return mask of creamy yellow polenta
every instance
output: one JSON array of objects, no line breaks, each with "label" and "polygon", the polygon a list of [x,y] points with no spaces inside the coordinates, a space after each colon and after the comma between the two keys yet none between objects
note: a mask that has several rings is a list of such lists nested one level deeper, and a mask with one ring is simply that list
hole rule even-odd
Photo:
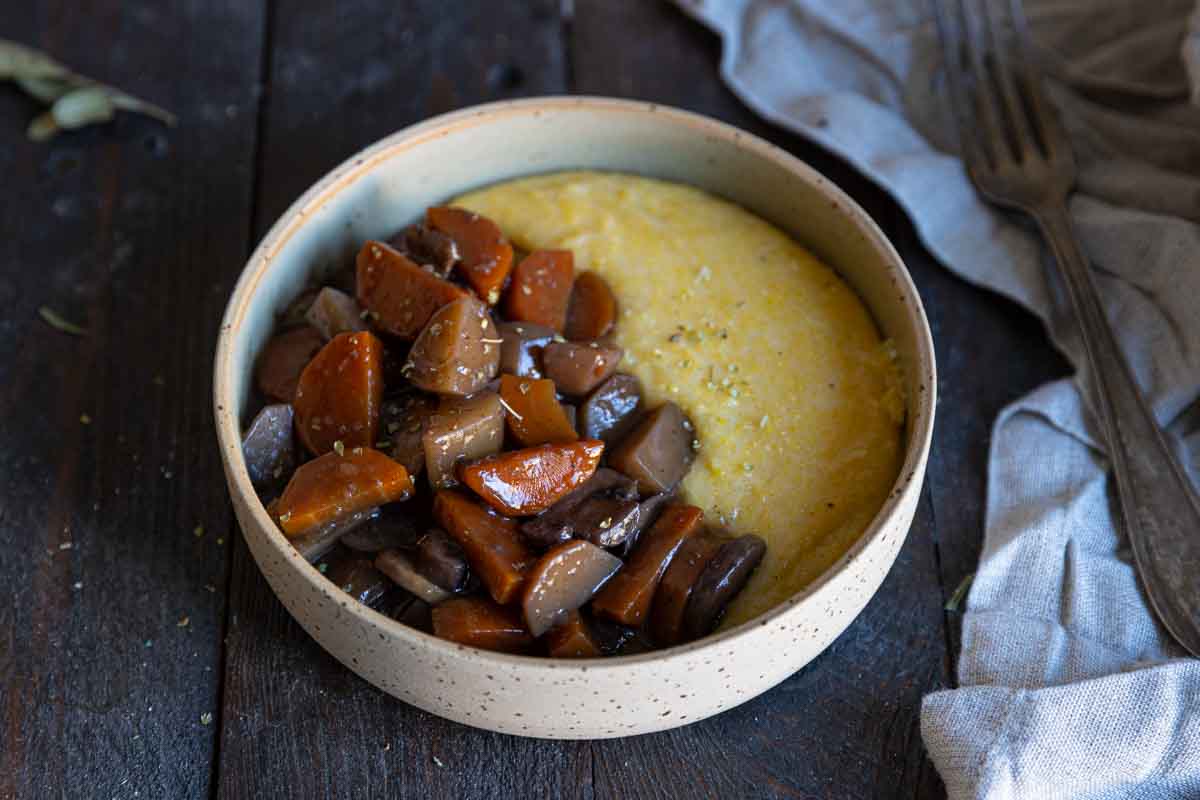
[{"label": "creamy yellow polenta", "polygon": [[895,362],[861,301],[833,271],[781,231],[739,207],[691,187],[629,175],[576,172],[533,177],[500,184],[459,197],[455,203],[492,218],[520,249],[561,248],[574,251],[576,271],[593,270],[608,280],[618,300],[617,341],[627,352],[621,369],[639,376],[651,406],[671,399],[696,423],[700,445],[697,461],[682,485],[686,498],[706,510],[706,518],[737,533],[755,532],[767,540],[767,555],[749,585],[730,608],[724,625],[741,623],[779,603],[814,579],[846,551],[880,508],[899,470],[903,406]]}]

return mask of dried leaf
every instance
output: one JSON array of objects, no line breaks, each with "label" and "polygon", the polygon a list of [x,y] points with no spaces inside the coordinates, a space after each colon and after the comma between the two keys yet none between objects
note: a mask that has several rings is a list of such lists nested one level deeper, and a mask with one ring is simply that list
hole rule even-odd
[{"label": "dried leaf", "polygon": [[45,322],[60,331],[69,334],[79,336],[84,336],[88,334],[87,330],[78,325],[68,321],[47,306],[43,306],[39,308],[39,314]]},{"label": "dried leaf", "polygon": [[48,139],[59,131],[111,120],[118,109],[149,116],[172,126],[176,124],[176,117],[165,109],[107,85],[75,73],[43,53],[18,43],[0,39],[0,80],[11,79],[31,97],[52,106],[50,111],[35,118],[27,130],[28,137],[36,141]]},{"label": "dried leaf", "polygon": [[56,101],[51,109],[51,113],[60,129],[75,129],[90,124],[109,121],[115,114],[115,107],[107,91],[101,87],[87,87],[73,90]]},{"label": "dried leaf", "polygon": [[976,573],[970,573],[962,580],[948,601],[944,604],[944,610],[952,612],[958,612],[965,599],[974,577]]}]

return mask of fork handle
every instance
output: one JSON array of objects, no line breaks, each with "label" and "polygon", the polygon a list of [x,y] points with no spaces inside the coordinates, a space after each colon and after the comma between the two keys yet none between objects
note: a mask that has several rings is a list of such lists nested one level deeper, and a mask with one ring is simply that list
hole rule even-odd
[{"label": "fork handle", "polygon": [[1125,524],[1145,590],[1168,631],[1194,655],[1200,656],[1200,500],[1169,446],[1118,347],[1101,302],[1088,263],[1073,232],[1065,204],[1059,202],[1034,214],[1055,256],[1080,326],[1091,378],[1093,402],[1104,429]]}]

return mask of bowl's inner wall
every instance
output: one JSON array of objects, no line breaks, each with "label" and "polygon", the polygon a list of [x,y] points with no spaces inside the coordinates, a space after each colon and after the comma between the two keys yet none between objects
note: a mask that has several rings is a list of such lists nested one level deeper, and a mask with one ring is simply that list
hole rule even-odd
[{"label": "bowl's inner wall", "polygon": [[272,244],[269,266],[261,276],[239,326],[235,320],[233,388],[238,401],[237,416],[245,422],[255,356],[271,332],[277,314],[311,279],[350,261],[365,239],[386,237],[422,214],[425,208],[467,190],[524,175],[572,169],[624,171],[687,183],[734,201],[782,228],[837,270],[863,298],[884,334],[894,340],[905,374],[910,424],[918,413],[921,373],[916,369],[921,315],[904,297],[904,277],[876,251],[881,241],[870,238],[865,219],[823,194],[817,186],[779,166],[780,152],[764,147],[748,148],[705,129],[703,122],[667,111],[604,109],[565,105],[551,109],[513,108],[463,118],[453,125],[374,147],[350,165],[345,165],[331,185],[297,203],[299,214]]}]

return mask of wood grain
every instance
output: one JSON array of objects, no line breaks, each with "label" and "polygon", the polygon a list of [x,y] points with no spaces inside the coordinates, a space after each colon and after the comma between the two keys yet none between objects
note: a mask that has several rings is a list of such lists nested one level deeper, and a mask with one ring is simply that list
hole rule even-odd
[{"label": "wood grain", "polygon": [[[0,473],[0,577],[8,589],[0,601],[0,797],[202,797],[208,794],[216,727],[202,724],[201,714],[216,712],[227,555],[231,520],[212,430],[209,379],[217,322],[247,246],[253,125],[237,122],[254,108],[261,20],[257,5],[209,0],[174,3],[169,15],[159,3],[93,3],[84,15],[75,3],[11,3],[0,6],[0,32],[48,50],[84,73],[114,83],[176,111],[182,124],[170,130],[150,120],[123,115],[111,124],[64,135],[45,145],[26,142],[23,129],[35,106],[6,86],[2,93],[0,165],[6,184],[0,217],[0,296],[7,310],[0,324]],[[87,328],[84,338],[59,333],[37,317],[42,304]]]}]

